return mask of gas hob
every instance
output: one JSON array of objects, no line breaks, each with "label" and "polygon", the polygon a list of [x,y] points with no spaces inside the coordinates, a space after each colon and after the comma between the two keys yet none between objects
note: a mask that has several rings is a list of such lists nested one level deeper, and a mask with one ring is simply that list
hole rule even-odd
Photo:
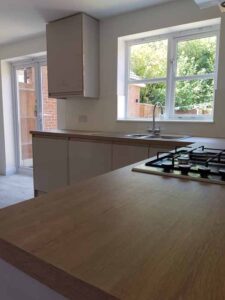
[{"label": "gas hob", "polygon": [[174,151],[166,152],[159,152],[156,158],[154,158],[145,164],[140,165],[132,169],[137,172],[153,174],[167,176],[183,178],[191,180],[207,182],[212,183],[225,185],[225,149],[208,148],[204,146],[194,148],[192,147],[179,148],[181,149],[176,148]]}]

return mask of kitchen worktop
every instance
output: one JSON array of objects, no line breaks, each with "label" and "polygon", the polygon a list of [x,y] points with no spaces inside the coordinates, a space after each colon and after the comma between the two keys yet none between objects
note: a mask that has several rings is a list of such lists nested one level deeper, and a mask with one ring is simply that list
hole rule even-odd
[{"label": "kitchen worktop", "polygon": [[[223,142],[223,139],[216,138],[196,137],[187,137],[183,138],[183,136],[175,134],[176,138],[174,139],[147,138],[140,138],[129,136],[133,133],[119,132],[115,132],[93,131],[69,130],[49,130],[47,131],[31,131],[32,135],[36,137],[44,137],[53,138],[57,137],[64,138],[77,138],[84,139],[97,140],[117,142],[123,142],[137,144],[148,144],[156,146],[162,146],[160,145],[168,146],[172,145],[173,147],[178,146],[182,146],[198,142],[203,143],[217,143],[221,141]],[[140,133],[148,135],[151,133],[145,132]]]},{"label": "kitchen worktop", "polygon": [[[47,131],[33,131],[31,132],[33,136],[50,137],[73,138],[77,138],[95,140],[109,141],[118,142],[123,142],[143,144],[162,144],[162,140],[166,143],[174,143],[180,145],[186,144],[189,143],[188,138],[183,139],[181,136],[177,135],[177,138],[173,139],[148,139],[129,136],[133,133],[121,132],[114,132],[94,131],[72,130],[49,130]],[[146,132],[142,134],[150,135],[150,133]],[[190,143],[192,142],[191,140]]]},{"label": "kitchen worktop", "polygon": [[[93,299],[148,300],[165,300],[169,299],[180,300],[220,300],[225,299],[225,258],[224,254],[225,244],[225,186],[132,172],[133,165],[43,196],[32,201],[28,201],[0,210],[0,257],[36,279],[70,299],[88,300]],[[225,140],[220,140],[216,143],[211,141],[210,146],[225,148]]]}]

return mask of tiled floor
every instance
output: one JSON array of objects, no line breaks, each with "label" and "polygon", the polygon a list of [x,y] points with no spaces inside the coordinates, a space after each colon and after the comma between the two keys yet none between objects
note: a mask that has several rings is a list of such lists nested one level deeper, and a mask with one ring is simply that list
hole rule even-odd
[{"label": "tiled floor", "polygon": [[19,175],[5,176],[0,176],[0,209],[10,205],[12,205],[19,202],[30,199],[34,197],[33,190],[33,178],[29,176],[20,175],[18,174]]}]

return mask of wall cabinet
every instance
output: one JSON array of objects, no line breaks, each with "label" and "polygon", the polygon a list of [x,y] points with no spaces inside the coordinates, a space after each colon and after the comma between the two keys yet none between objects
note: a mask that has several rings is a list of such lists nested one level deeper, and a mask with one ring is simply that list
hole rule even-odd
[{"label": "wall cabinet", "polygon": [[112,169],[115,170],[129,165],[146,159],[148,158],[148,154],[149,150],[148,151],[148,146],[131,145],[123,144],[113,144],[112,166]]},{"label": "wall cabinet", "polygon": [[73,183],[106,173],[111,171],[111,166],[112,146],[110,142],[104,142],[85,140],[78,140],[74,139],[69,141],[69,173],[70,183]]},{"label": "wall cabinet", "polygon": [[68,157],[67,153],[68,143],[66,139],[54,139],[33,137],[33,153],[34,161],[33,165],[34,169],[34,187],[35,191],[48,192],[58,188],[66,186],[68,183]]},{"label": "wall cabinet", "polygon": [[49,96],[56,98],[66,98],[72,96],[92,97],[96,99],[99,95],[99,22],[95,19],[84,14],[78,14],[73,16],[72,16],[52,22],[47,25],[47,50],[48,72],[48,82]]}]

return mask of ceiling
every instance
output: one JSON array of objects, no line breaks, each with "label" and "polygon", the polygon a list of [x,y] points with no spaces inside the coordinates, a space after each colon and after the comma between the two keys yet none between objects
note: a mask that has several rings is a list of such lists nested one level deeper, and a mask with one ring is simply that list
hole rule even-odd
[{"label": "ceiling", "polygon": [[22,39],[45,31],[45,24],[50,21],[78,12],[85,12],[97,18],[103,18],[122,13],[150,6],[157,5],[174,0],[111,0],[113,1],[105,0],[0,0],[0,44],[8,43],[13,41]]}]

